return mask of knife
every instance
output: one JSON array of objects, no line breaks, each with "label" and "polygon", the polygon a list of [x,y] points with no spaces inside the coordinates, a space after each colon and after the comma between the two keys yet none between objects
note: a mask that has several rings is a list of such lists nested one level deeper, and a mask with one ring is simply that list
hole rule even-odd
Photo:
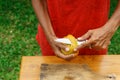
[{"label": "knife", "polygon": [[[66,44],[72,44],[70,40],[66,38],[58,38],[54,40],[57,42],[58,42]],[[77,39],[77,44],[80,45],[86,42],[87,40],[78,41]]]}]

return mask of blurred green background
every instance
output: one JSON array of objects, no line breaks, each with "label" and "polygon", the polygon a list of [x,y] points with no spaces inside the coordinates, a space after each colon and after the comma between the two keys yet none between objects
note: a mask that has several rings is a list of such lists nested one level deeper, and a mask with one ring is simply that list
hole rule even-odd
[{"label": "blurred green background", "polygon": [[[19,78],[20,64],[22,55],[23,56],[30,56],[41,55],[41,52],[39,47],[35,39],[35,36],[37,32],[37,26],[38,22],[37,20],[31,4],[31,1],[29,0],[0,0],[0,80],[18,80]],[[116,32],[111,41],[111,45],[109,47],[109,53],[107,54],[120,54],[120,27]],[[114,10],[117,3],[117,0],[111,0],[110,15],[111,16]]]}]

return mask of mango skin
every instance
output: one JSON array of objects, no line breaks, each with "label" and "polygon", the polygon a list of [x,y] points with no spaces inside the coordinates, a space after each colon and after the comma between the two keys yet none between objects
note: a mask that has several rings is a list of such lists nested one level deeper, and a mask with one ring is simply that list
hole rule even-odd
[{"label": "mango skin", "polygon": [[61,49],[61,52],[66,55],[73,54],[74,54],[78,55],[79,53],[79,51],[74,52],[74,50],[77,46],[77,41],[75,37],[72,35],[70,34],[64,37],[65,38],[66,38],[70,40],[72,44],[71,45],[67,45],[67,46],[69,49],[69,51],[64,51],[66,50]]}]

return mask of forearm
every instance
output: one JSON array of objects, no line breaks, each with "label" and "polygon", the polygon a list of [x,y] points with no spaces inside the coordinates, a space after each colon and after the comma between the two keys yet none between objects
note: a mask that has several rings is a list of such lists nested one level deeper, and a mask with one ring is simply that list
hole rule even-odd
[{"label": "forearm", "polygon": [[46,0],[32,0],[32,4],[37,17],[40,24],[44,31],[47,38],[51,38],[51,37],[55,36],[55,34],[52,28],[51,22],[49,17],[47,7]]},{"label": "forearm", "polygon": [[105,25],[108,27],[106,28],[111,28],[113,32],[117,30],[117,29],[120,25],[120,0],[118,2],[118,4],[112,16],[111,17]]}]

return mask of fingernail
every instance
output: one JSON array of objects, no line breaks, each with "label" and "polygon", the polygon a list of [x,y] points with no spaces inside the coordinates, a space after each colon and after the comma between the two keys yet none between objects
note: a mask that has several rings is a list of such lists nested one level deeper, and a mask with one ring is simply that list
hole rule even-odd
[{"label": "fingernail", "polygon": [[67,48],[65,48],[65,51],[69,51],[70,50],[67,46]]},{"label": "fingernail", "polygon": [[76,47],[74,50],[75,51],[77,51]]},{"label": "fingernail", "polygon": [[71,55],[74,57],[75,57],[75,54]]},{"label": "fingernail", "polygon": [[88,40],[85,40],[86,43]]},{"label": "fingernail", "polygon": [[83,39],[80,37],[76,39],[81,40]]},{"label": "fingernail", "polygon": [[79,37],[79,38],[76,39],[81,40],[83,39]]}]

